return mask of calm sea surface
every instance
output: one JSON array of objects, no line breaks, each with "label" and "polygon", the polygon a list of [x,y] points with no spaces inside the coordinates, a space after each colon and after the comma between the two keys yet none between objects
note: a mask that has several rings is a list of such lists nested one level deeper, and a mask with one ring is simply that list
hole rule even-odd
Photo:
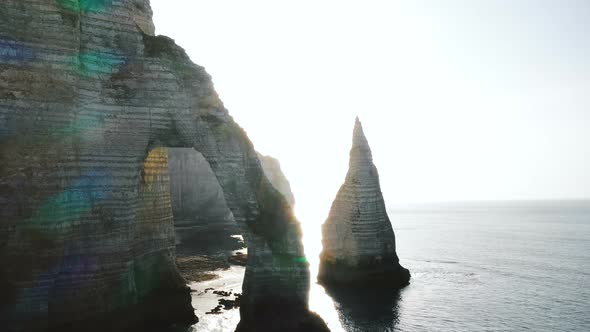
[{"label": "calm sea surface", "polygon": [[[399,292],[389,293],[351,293],[327,294],[323,288],[314,284],[311,289],[310,307],[325,319],[332,331],[590,331],[590,201],[546,201],[544,202],[476,203],[433,205],[390,209],[389,213],[397,238],[397,249],[402,264],[412,272],[411,284]],[[306,234],[306,250],[312,266],[312,276],[317,270],[316,250],[308,249],[319,240]],[[222,328],[218,325],[214,330],[232,331],[235,325]],[[235,312],[227,322],[236,322]]]}]

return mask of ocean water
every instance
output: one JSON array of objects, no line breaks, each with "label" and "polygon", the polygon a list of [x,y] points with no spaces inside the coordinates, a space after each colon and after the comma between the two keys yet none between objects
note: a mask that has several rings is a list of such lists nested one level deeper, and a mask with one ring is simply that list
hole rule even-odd
[{"label": "ocean water", "polygon": [[393,296],[347,294],[335,301],[339,322],[330,321],[330,326],[340,325],[346,331],[590,331],[590,202],[578,201],[450,204],[391,209],[389,213],[396,233],[398,253],[402,264],[411,270],[412,276],[411,284]]},{"label": "ocean water", "polygon": [[[389,213],[396,235],[398,255],[402,264],[412,272],[411,284],[400,291],[392,292],[350,292],[328,293],[319,285],[313,283],[310,292],[310,308],[322,316],[332,331],[569,331],[590,331],[590,201],[541,201],[537,202],[460,203],[391,208]],[[312,276],[317,273],[318,235],[319,226],[304,227],[306,251],[310,259]],[[218,326],[210,331],[233,331],[234,326]]]}]

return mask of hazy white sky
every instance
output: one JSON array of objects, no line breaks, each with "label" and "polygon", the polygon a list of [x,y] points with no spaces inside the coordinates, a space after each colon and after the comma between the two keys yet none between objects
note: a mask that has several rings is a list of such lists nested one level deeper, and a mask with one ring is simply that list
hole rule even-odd
[{"label": "hazy white sky", "polygon": [[590,197],[590,2],[586,0],[427,1],[259,0],[152,0],[157,33],[170,36],[183,47],[195,62],[205,67],[212,76],[217,90],[236,121],[245,129],[259,151],[277,157],[292,185],[300,218],[324,218],[347,170],[354,117],[359,114],[373,152],[386,201],[392,204],[427,201]]}]

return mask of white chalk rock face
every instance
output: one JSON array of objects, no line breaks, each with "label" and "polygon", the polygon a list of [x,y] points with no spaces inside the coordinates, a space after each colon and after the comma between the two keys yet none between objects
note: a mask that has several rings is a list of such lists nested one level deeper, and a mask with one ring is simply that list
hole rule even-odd
[{"label": "white chalk rock face", "polygon": [[309,271],[302,244],[300,225],[287,201],[268,181],[252,144],[245,132],[232,118],[215,91],[211,78],[204,68],[193,63],[184,50],[168,37],[155,35],[149,0],[1,0],[0,9],[0,331],[88,330],[105,331],[141,329],[194,323],[196,319],[191,303],[191,294],[175,263],[175,236],[169,187],[168,147],[192,148],[203,155],[223,190],[223,196],[248,246],[248,258],[242,290],[240,331],[265,331],[270,326],[285,331],[313,321],[323,325],[320,318],[308,311]]},{"label": "white chalk rock face", "polygon": [[326,285],[335,284],[341,284],[363,286],[387,285],[395,287],[400,287],[408,283],[410,276],[409,271],[401,266],[396,252],[395,237],[393,229],[387,213],[380,186],[378,171],[373,162],[372,153],[360,122],[357,117],[354,130],[352,148],[350,152],[349,170],[345,182],[341,187],[332,205],[329,216],[322,228],[323,240],[323,249],[321,257],[319,280]]},{"label": "white chalk rock face", "polygon": [[270,182],[285,198],[292,208],[295,204],[295,199],[291,189],[290,183],[282,171],[281,166],[279,160],[271,156],[267,156],[257,153],[263,169],[264,173]]}]

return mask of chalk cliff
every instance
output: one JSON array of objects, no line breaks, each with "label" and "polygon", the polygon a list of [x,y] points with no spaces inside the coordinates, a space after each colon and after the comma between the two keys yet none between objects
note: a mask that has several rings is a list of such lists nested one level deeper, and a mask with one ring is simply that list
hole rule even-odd
[{"label": "chalk cliff", "polygon": [[288,180],[282,171],[280,163],[277,159],[270,156],[266,156],[258,153],[259,158],[265,174],[271,183],[285,198],[290,205],[294,208],[295,202],[295,198],[292,192],[290,184]]},{"label": "chalk cliff", "polygon": [[323,248],[320,259],[320,269],[318,277],[321,283],[328,285],[347,285],[363,287],[380,286],[400,287],[408,283],[410,276],[409,271],[401,266],[396,252],[395,237],[386,209],[380,187],[378,172],[373,162],[371,151],[360,122],[357,117],[354,130],[352,147],[350,154],[349,169],[344,183],[341,187],[332,205],[329,216],[322,226]]},{"label": "chalk cliff", "polygon": [[[0,325],[4,330],[97,329],[106,324],[113,328],[144,324],[192,323],[195,319],[188,290],[174,263],[174,245],[171,203],[168,191],[167,152],[159,147],[191,147],[202,153],[216,175],[228,206],[241,230],[250,252],[244,280],[240,327],[246,329],[272,323],[292,327],[312,319],[307,309],[309,274],[301,243],[300,227],[287,202],[266,179],[253,146],[243,130],[233,121],[214,90],[210,77],[203,68],[193,64],[183,50],[167,37],[155,36],[149,0],[30,0],[3,0],[0,5],[0,212]],[[276,322],[277,315],[268,315],[269,308],[280,311],[286,319]]]},{"label": "chalk cliff", "polygon": [[[202,154],[191,148],[168,148],[169,160],[170,187],[175,228],[177,249],[184,254],[204,254],[224,249],[228,251],[234,250],[240,247],[240,242],[231,235],[242,234],[226,202],[222,189],[215,174]],[[258,155],[263,169],[267,177],[273,186],[286,197],[289,203],[293,203],[293,195],[290,190],[289,184],[281,170],[279,163],[275,158]]]},{"label": "chalk cliff", "polygon": [[[222,189],[214,173],[209,164],[202,154],[190,148],[169,148],[169,159],[170,187],[172,198],[172,206],[174,217],[178,224],[184,225],[189,222],[199,223],[201,221],[205,222],[209,220],[220,221],[228,220],[233,222],[233,218],[225,200]],[[295,201],[289,182],[282,172],[279,161],[271,156],[264,156],[257,153],[264,172],[270,182],[285,198],[292,207]]]},{"label": "chalk cliff", "polygon": [[209,164],[202,154],[193,149],[185,148],[169,148],[169,162],[170,188],[172,199],[172,208],[175,221],[177,225],[198,224],[205,224],[210,221],[220,223],[226,221],[235,225],[232,214],[227,205],[221,186]]}]

